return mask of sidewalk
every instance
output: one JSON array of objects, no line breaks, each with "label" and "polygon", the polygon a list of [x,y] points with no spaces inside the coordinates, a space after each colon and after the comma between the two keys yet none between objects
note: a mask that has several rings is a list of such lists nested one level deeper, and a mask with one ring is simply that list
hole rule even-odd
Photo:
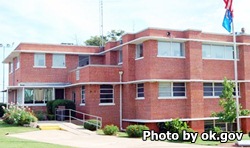
[{"label": "sidewalk", "polygon": [[86,130],[81,127],[70,123],[62,122],[40,122],[37,124],[42,125],[57,125],[66,130],[43,130],[24,133],[14,134],[8,136],[10,136],[18,138],[31,140],[49,143],[58,144],[74,147],[83,148],[95,148],[99,147],[106,148],[118,148],[116,147],[124,148],[140,148],[144,147],[149,148],[174,147],[187,147],[193,148],[198,147],[211,148],[215,148],[211,146],[203,146],[192,144],[185,144],[165,142],[158,141],[160,142],[153,141],[155,142],[149,141],[142,141],[141,138],[122,138],[114,136],[110,136],[98,135],[94,132]]}]

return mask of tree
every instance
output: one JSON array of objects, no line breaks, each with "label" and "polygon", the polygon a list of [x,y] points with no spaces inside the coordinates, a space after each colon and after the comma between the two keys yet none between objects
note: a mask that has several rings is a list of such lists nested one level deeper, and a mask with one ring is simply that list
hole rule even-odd
[{"label": "tree", "polygon": [[[91,36],[91,38],[85,41],[85,44],[91,46],[101,46],[102,42],[102,40],[101,36]],[[105,37],[103,37],[103,43],[107,42],[107,38]]]},{"label": "tree", "polygon": [[109,32],[108,33],[107,37],[109,41],[116,41],[121,39],[121,37],[125,32],[122,30],[112,30]]},{"label": "tree", "polygon": [[[111,31],[107,33],[107,36],[103,36],[103,42],[104,44],[109,41],[116,41],[121,39],[121,37],[125,32],[122,30],[111,30]],[[85,41],[86,46],[87,45],[94,46],[101,46],[102,44],[102,36],[91,36],[91,38]]]},{"label": "tree", "polygon": [[[216,113],[212,113],[212,116],[217,117],[219,117],[219,120],[223,122],[229,123],[230,127],[230,131],[232,131],[232,123],[235,122],[237,116],[236,115],[236,102],[234,98],[233,97],[234,89],[235,85],[233,82],[229,81],[225,78],[224,78],[222,94],[220,95],[220,99],[219,104],[223,109],[224,110]],[[239,114],[240,116],[244,116],[249,115],[250,111],[246,109],[242,109],[242,107],[239,103]]]}]

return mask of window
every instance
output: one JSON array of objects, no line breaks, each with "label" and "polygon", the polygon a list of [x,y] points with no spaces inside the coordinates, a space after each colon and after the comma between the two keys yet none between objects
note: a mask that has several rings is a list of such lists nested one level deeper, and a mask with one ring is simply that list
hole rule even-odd
[{"label": "window", "polygon": [[184,48],[183,43],[173,42],[158,42],[158,56],[167,57],[184,57]]},{"label": "window", "polygon": [[79,62],[78,66],[81,67],[86,66],[84,65],[89,65],[89,56],[79,55]]},{"label": "window", "polygon": [[139,58],[143,57],[143,44],[140,44],[136,45],[136,59]]},{"label": "window", "polygon": [[11,62],[10,65],[9,73],[12,73],[13,72],[13,68],[14,68],[13,66],[13,62]]},{"label": "window", "polygon": [[76,99],[76,95],[75,91],[72,91],[72,100],[75,104]]},{"label": "window", "polygon": [[142,83],[138,84],[137,85],[137,93],[136,97],[139,98],[144,98],[144,84]]},{"label": "window", "polygon": [[113,86],[111,85],[100,85],[100,103],[105,103],[103,104],[108,103],[114,103],[113,100]]},{"label": "window", "polygon": [[84,104],[85,104],[85,86],[82,86],[81,100],[81,103]]},{"label": "window", "polygon": [[45,66],[45,54],[39,53],[40,54],[36,53],[34,55],[34,66],[40,67],[38,66],[43,67]]},{"label": "window", "polygon": [[119,56],[118,54],[119,59],[118,57],[118,63],[121,64],[123,63],[123,57],[122,50],[119,50],[118,52]]},{"label": "window", "polygon": [[[221,83],[203,83],[203,96],[208,97],[219,97],[222,93],[223,88],[223,84]],[[239,82],[238,84],[238,89],[239,87]],[[235,91],[233,94],[235,95]],[[239,91],[238,94],[240,94],[239,92],[241,91]]]},{"label": "window", "polygon": [[16,59],[17,60],[16,63],[16,69],[20,68],[20,60],[18,56]]},{"label": "window", "polygon": [[27,104],[44,104],[53,99],[53,90],[50,88],[43,89],[41,88],[37,88],[33,89],[25,89],[24,93],[25,93],[24,103]]},{"label": "window", "polygon": [[53,65],[52,63],[53,66],[51,67],[57,67],[55,68],[60,67],[66,67],[65,60],[65,55],[63,54],[53,54]]},{"label": "window", "polygon": [[181,82],[160,82],[159,85],[159,96],[160,98],[175,97],[184,97],[186,96],[186,92],[185,83]]},{"label": "window", "polygon": [[[202,57],[206,59],[234,59],[234,53],[233,46],[216,45],[209,45],[203,44],[202,47]],[[237,58],[239,58],[239,53],[237,48]]]},{"label": "window", "polygon": [[80,78],[80,70],[76,70],[76,80],[79,80]]}]

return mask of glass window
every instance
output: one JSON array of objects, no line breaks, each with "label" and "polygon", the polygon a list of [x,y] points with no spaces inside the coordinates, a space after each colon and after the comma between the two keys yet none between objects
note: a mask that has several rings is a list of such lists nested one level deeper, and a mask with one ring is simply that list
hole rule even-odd
[{"label": "glass window", "polygon": [[81,103],[84,104],[85,104],[85,86],[82,86],[81,100]]},{"label": "glass window", "polygon": [[183,43],[173,42],[158,42],[158,56],[169,57],[184,57],[184,52]]},{"label": "glass window", "polygon": [[14,68],[13,66],[13,62],[10,63],[10,68],[9,73],[12,73]]},{"label": "glass window", "polygon": [[35,53],[34,56],[34,66],[45,66],[45,54],[39,53]]},{"label": "glass window", "polygon": [[139,83],[138,85],[137,83],[137,96],[135,97],[139,98],[143,98],[144,96],[144,84],[143,83]]},{"label": "glass window", "polygon": [[18,56],[16,59],[17,60],[16,65],[16,69],[20,68],[20,60]]},{"label": "glass window", "polygon": [[79,55],[79,62],[78,66],[81,67],[86,66],[84,65],[89,65],[89,56],[81,55]]},{"label": "glass window", "polygon": [[80,78],[80,70],[76,70],[76,80],[79,80]]},{"label": "glass window", "polygon": [[123,61],[123,57],[122,50],[119,50],[118,52],[119,56],[118,63],[122,63]]},{"label": "glass window", "polygon": [[185,83],[181,82],[160,82],[159,85],[159,87],[158,91],[159,97],[185,97],[186,95],[186,88]]},{"label": "glass window", "polygon": [[143,56],[143,44],[140,44],[136,45],[136,58],[144,57]]},{"label": "glass window", "polygon": [[[233,46],[216,45],[209,45],[203,44],[202,47],[202,54],[203,58],[212,59],[232,59],[234,58],[233,51]],[[238,52],[238,48],[237,51],[237,58],[239,58]]]},{"label": "glass window", "polygon": [[114,103],[113,100],[114,96],[113,98],[113,85],[100,85],[100,103]]},{"label": "glass window", "polygon": [[27,104],[44,104],[51,100],[53,100],[53,89],[51,88],[44,88],[46,89],[40,88],[31,89],[33,88],[29,89],[31,88],[27,89],[25,89],[24,94],[25,92],[24,97],[25,97],[24,99],[24,103]]},{"label": "glass window", "polygon": [[65,61],[65,55],[63,54],[53,54],[53,67],[65,67],[66,66]]},{"label": "glass window", "polygon": [[[210,97],[219,97],[222,93],[223,88],[223,84],[221,83],[203,83],[203,96]],[[240,87],[239,86],[239,82],[238,85],[238,91]],[[240,95],[240,91],[239,90],[238,95]],[[235,95],[235,91],[234,91],[233,95]],[[233,89],[235,90],[235,88]]]}]

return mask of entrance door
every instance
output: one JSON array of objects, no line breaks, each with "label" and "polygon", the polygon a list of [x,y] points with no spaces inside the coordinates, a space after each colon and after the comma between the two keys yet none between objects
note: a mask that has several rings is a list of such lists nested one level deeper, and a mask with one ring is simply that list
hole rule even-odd
[{"label": "entrance door", "polygon": [[55,89],[55,99],[64,99],[64,89]]}]

